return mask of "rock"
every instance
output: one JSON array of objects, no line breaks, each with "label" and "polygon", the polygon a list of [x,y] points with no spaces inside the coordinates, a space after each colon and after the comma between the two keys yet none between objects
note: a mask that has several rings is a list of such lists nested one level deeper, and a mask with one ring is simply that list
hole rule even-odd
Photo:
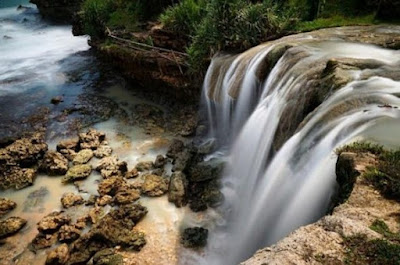
[{"label": "rock", "polygon": [[194,135],[196,131],[197,125],[197,121],[196,117],[192,117],[188,119],[187,119],[185,123],[184,127],[180,133],[180,135],[186,137]]},{"label": "rock", "polygon": [[113,151],[111,147],[107,145],[103,145],[102,143],[94,152],[94,156],[99,159],[110,156],[111,155]]},{"label": "rock", "polygon": [[400,10],[400,1],[398,0],[383,0],[381,1],[380,2],[379,9],[378,9],[376,17],[381,20],[390,21],[394,21],[398,19],[399,18]]},{"label": "rock", "polygon": [[40,212],[43,210],[45,202],[46,202],[46,198],[50,193],[46,187],[43,186],[29,193],[25,200],[23,204],[23,211],[26,212]]},{"label": "rock", "polygon": [[70,225],[63,225],[60,229],[58,233],[58,240],[63,243],[65,242],[68,243],[74,241],[79,238],[81,233],[79,229],[74,226]]},{"label": "rock", "polygon": [[198,199],[196,200],[191,201],[189,205],[190,209],[194,212],[198,212],[207,210],[207,204],[204,200]]},{"label": "rock", "polygon": [[64,212],[59,212],[55,211],[44,217],[37,225],[37,229],[42,233],[47,234],[51,234],[57,231],[62,226],[71,222],[71,218],[63,213]]},{"label": "rock", "polygon": [[82,196],[74,194],[74,193],[69,192],[64,194],[61,199],[61,203],[64,208],[69,208],[73,206],[80,205],[84,203],[84,198],[83,200]]},{"label": "rock", "polygon": [[168,191],[168,183],[167,179],[164,178],[156,175],[148,175],[144,177],[144,181],[141,188],[142,189],[142,193],[147,194],[145,195],[153,197],[156,196],[160,196],[164,194]]},{"label": "rock", "polygon": [[198,153],[204,155],[210,154],[211,153],[215,150],[216,146],[216,140],[217,139],[214,138],[210,139],[201,144],[198,148]]},{"label": "rock", "polygon": [[57,146],[57,151],[61,153],[63,155],[69,160],[72,161],[76,154],[79,148],[79,138],[76,137],[76,138],[69,139],[61,141]]},{"label": "rock", "polygon": [[223,199],[223,195],[219,189],[220,185],[216,179],[211,181],[195,182],[190,182],[188,192],[189,196],[190,208],[195,212],[206,210],[208,206],[212,207],[216,207],[221,203]]},{"label": "rock", "polygon": [[161,168],[156,168],[155,170],[151,171],[151,174],[154,175],[163,176],[165,174],[165,170]]},{"label": "rock", "polygon": [[92,170],[92,168],[90,165],[84,164],[82,165],[76,165],[70,168],[67,172],[62,181],[65,183],[83,179],[87,178],[90,174]]},{"label": "rock", "polygon": [[193,157],[193,155],[189,150],[185,149],[185,150],[181,152],[176,154],[175,157],[173,164],[172,171],[185,171],[186,167],[187,168],[191,161]]},{"label": "rock", "polygon": [[140,162],[136,164],[135,169],[140,172],[147,171],[148,171],[154,168],[154,165],[152,161],[142,161],[144,162]]},{"label": "rock", "polygon": [[61,153],[53,151],[48,151],[45,155],[40,165],[40,170],[44,172],[49,175],[65,175],[68,170],[68,161]]},{"label": "rock", "polygon": [[114,176],[103,180],[102,181],[98,186],[98,191],[101,196],[108,195],[114,196],[120,188],[127,185],[125,180],[121,177],[117,176]]},{"label": "rock", "polygon": [[96,150],[101,144],[105,139],[105,134],[96,130],[92,129],[89,129],[88,132],[79,134],[80,144],[80,148],[83,149],[89,149]]},{"label": "rock", "polygon": [[197,164],[189,169],[189,180],[193,182],[199,182],[208,180],[217,179],[221,176],[224,167],[224,163],[222,160],[218,159],[212,159],[208,161],[204,161]]},{"label": "rock", "polygon": [[111,204],[113,198],[109,195],[106,195],[102,196],[98,198],[96,203],[98,204],[96,205],[102,206],[103,208],[103,206]]},{"label": "rock", "polygon": [[0,189],[5,189],[14,188],[18,190],[33,185],[37,173],[36,169],[32,168],[21,168],[17,166],[12,166],[14,167],[9,167],[3,170],[0,169]]},{"label": "rock", "polygon": [[123,259],[123,257],[119,254],[116,253],[114,249],[110,248],[106,249],[105,249],[98,252],[93,256],[93,265],[122,265],[124,264]]},{"label": "rock", "polygon": [[109,178],[113,176],[124,176],[127,171],[127,163],[124,161],[119,161],[119,159],[115,156],[109,156],[111,157],[106,157],[102,159],[101,160],[96,168],[96,170],[100,172],[104,179],[105,178]]},{"label": "rock", "polygon": [[139,190],[124,186],[124,187],[119,188],[114,198],[114,202],[117,204],[121,205],[122,204],[128,204],[133,202],[139,199],[140,197],[140,192]]},{"label": "rock", "polygon": [[80,151],[79,151],[76,155],[73,160],[73,164],[75,165],[84,164],[88,163],[90,159],[94,156],[93,151],[89,149],[84,149]]},{"label": "rock", "polygon": [[194,248],[205,247],[207,243],[208,234],[208,230],[201,227],[194,227],[192,228],[186,228],[183,233],[181,238],[181,242],[184,247],[189,248]]},{"label": "rock", "polygon": [[136,168],[135,168],[131,170],[125,174],[125,178],[129,179],[138,177],[139,175],[139,174]]},{"label": "rock", "polygon": [[68,245],[64,243],[65,244],[62,244],[50,252],[47,257],[46,261],[46,265],[63,265],[67,264],[69,257],[69,252]]},{"label": "rock", "polygon": [[174,139],[170,145],[169,147],[166,155],[167,157],[175,159],[176,155],[181,152],[182,152],[185,146],[184,145],[183,141],[176,139]]},{"label": "rock", "polygon": [[3,238],[10,236],[16,233],[20,230],[25,226],[27,222],[26,220],[19,217],[10,217],[5,220],[1,221],[0,222],[0,239]]},{"label": "rock", "polygon": [[207,133],[207,127],[204,125],[199,125],[196,129],[196,133],[195,135],[199,137],[205,136]]},{"label": "rock", "polygon": [[90,196],[85,203],[86,206],[90,206],[95,204],[98,198],[98,196],[94,195],[90,195]]},{"label": "rock", "polygon": [[85,228],[87,224],[90,220],[90,217],[91,216],[88,215],[78,218],[74,226],[78,229],[81,230]]},{"label": "rock", "polygon": [[69,1],[61,0],[57,1],[43,0],[32,0],[31,3],[35,4],[38,8],[41,15],[46,19],[50,19],[56,22],[71,22],[73,17],[75,13],[79,11],[84,0],[73,0]]},{"label": "rock", "polygon": [[62,102],[63,102],[63,97],[61,96],[55,96],[57,97],[53,97],[51,100],[51,104],[57,105],[58,104]]},{"label": "rock", "polygon": [[0,197],[0,218],[7,214],[9,212],[16,208],[17,204],[9,199],[3,198]]},{"label": "rock", "polygon": [[89,216],[90,221],[94,224],[95,224],[102,218],[104,214],[104,210],[100,207],[96,206],[90,210],[88,214]]},{"label": "rock", "polygon": [[164,166],[167,162],[167,161],[165,157],[161,155],[158,155],[155,160],[154,165],[155,168],[163,168]]},{"label": "rock", "polygon": [[182,172],[178,171],[179,172],[174,172],[171,177],[168,190],[168,199],[169,201],[174,203],[177,207],[181,207],[186,205],[187,201],[187,188],[188,184],[186,178],[186,177]]},{"label": "rock", "polygon": [[57,233],[51,234],[38,233],[32,241],[29,247],[31,250],[35,252],[35,251],[43,249],[48,248],[57,243]]}]

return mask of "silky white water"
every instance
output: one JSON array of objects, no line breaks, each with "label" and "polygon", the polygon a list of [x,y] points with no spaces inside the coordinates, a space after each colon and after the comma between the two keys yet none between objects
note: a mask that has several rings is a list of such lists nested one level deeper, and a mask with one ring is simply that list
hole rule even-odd
[{"label": "silky white water", "polygon": [[[337,158],[333,151],[339,146],[361,138],[373,138],[376,128],[391,121],[395,124],[400,121],[400,101],[396,95],[400,93],[400,83],[384,76],[385,70],[398,68],[400,64],[400,52],[369,45],[333,40],[316,41],[312,36],[303,35],[279,59],[264,80],[257,78],[257,72],[265,62],[265,58],[278,44],[261,45],[233,58],[228,56],[216,57],[211,64],[204,82],[203,99],[207,109],[211,127],[211,136],[217,138],[222,146],[231,146],[229,154],[230,164],[223,177],[225,201],[223,208],[227,221],[210,234],[207,257],[197,263],[225,265],[237,264],[249,257],[258,249],[274,243],[298,227],[312,222],[324,215],[335,192],[336,186],[335,164]],[[373,69],[366,68],[348,67],[345,74],[350,79],[339,89],[328,91],[324,96],[324,101],[310,113],[301,118],[301,123],[295,119],[285,127],[295,126],[294,132],[285,136],[290,130],[283,130],[279,123],[285,122],[292,117],[298,118],[307,103],[307,92],[329,61],[347,59],[375,62]],[[287,139],[280,145],[275,142],[279,138]]]}]

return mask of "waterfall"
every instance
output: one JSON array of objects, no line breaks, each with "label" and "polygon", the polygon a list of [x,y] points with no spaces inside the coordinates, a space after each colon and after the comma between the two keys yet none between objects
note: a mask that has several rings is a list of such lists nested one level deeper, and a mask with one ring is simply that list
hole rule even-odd
[{"label": "waterfall", "polygon": [[304,34],[258,46],[239,55],[225,55],[214,57],[204,81],[203,102],[207,109],[211,136],[217,139],[222,149],[229,145],[229,165],[223,177],[223,192],[226,199],[221,209],[229,223],[218,228],[211,235],[205,264],[231,265],[237,264],[249,257],[258,249],[274,243],[298,227],[315,221],[326,213],[336,189],[335,165],[337,158],[333,150],[340,146],[360,138],[371,128],[379,126],[390,120],[400,120],[400,100],[397,96],[400,92],[400,52],[366,44],[359,44],[336,38],[337,34],[347,35],[348,31],[333,35],[315,38],[312,34]]}]

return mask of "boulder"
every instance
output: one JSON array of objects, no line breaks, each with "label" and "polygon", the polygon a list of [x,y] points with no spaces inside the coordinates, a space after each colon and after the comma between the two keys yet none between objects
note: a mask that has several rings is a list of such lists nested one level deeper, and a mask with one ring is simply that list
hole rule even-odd
[{"label": "boulder", "polygon": [[139,175],[139,173],[135,167],[134,169],[133,169],[129,171],[125,174],[125,178],[129,179],[138,177]]},{"label": "boulder", "polygon": [[74,241],[79,238],[81,233],[79,229],[76,227],[72,225],[63,225],[60,229],[58,233],[58,240],[63,243],[66,242],[66,243]]},{"label": "boulder", "polygon": [[111,204],[111,203],[113,199],[110,195],[106,195],[99,197],[96,202],[96,203],[98,206],[102,206],[102,207],[107,205]]},{"label": "boulder", "polygon": [[96,170],[100,172],[103,178],[109,178],[113,176],[124,176],[127,171],[127,163],[124,161],[119,161],[119,159],[115,156],[109,156],[111,157],[106,157],[102,159],[101,160],[96,168]]},{"label": "boulder", "polygon": [[79,149],[79,138],[78,137],[74,138],[65,140],[59,142],[57,146],[57,151],[61,153],[63,155],[69,160],[72,161],[74,158],[76,154],[76,153]]},{"label": "boulder", "polygon": [[52,246],[57,243],[57,233],[51,234],[38,233],[32,241],[29,247],[31,250],[35,252],[35,251],[51,247]]},{"label": "boulder", "polygon": [[182,236],[181,237],[181,242],[184,247],[189,248],[194,248],[205,247],[207,243],[208,234],[208,230],[201,227],[195,227],[191,228],[186,228],[183,232]]},{"label": "boulder", "polygon": [[80,151],[79,151],[76,155],[73,160],[73,164],[75,165],[84,164],[88,163],[90,160],[94,155],[92,150],[90,149],[84,149]]},{"label": "boulder", "polygon": [[1,221],[0,222],[0,239],[3,238],[10,236],[16,233],[20,230],[25,226],[27,222],[26,220],[19,217],[10,217],[5,220]]},{"label": "boulder", "polygon": [[188,183],[186,179],[186,177],[182,172],[178,171],[179,172],[174,172],[171,177],[168,190],[168,199],[169,201],[174,203],[177,207],[181,207],[186,205],[187,201],[187,189]]},{"label": "boulder", "polygon": [[94,156],[97,158],[101,159],[102,158],[107,157],[111,155],[113,151],[111,147],[107,145],[100,145],[94,152]]},{"label": "boulder", "polygon": [[144,161],[137,163],[135,167],[136,170],[140,172],[147,171],[148,171],[154,168],[154,165],[152,161]]},{"label": "boulder", "polygon": [[161,196],[167,192],[168,190],[168,180],[160,176],[154,175],[148,175],[144,177],[144,181],[141,188],[142,189],[142,193],[148,196],[154,197],[157,196]]},{"label": "boulder", "polygon": [[101,196],[108,195],[114,196],[120,188],[127,185],[125,180],[121,177],[117,176],[112,176],[112,177],[102,180],[98,186],[98,192]]},{"label": "boulder", "polygon": [[86,178],[91,174],[92,168],[90,165],[84,164],[82,165],[76,165],[70,168],[67,172],[62,181],[65,183],[70,182],[77,180],[85,179]]},{"label": "boulder", "polygon": [[122,186],[124,187],[119,188],[114,198],[114,203],[121,205],[122,204],[127,204],[132,203],[140,198],[140,191],[136,189],[131,188],[126,186]]},{"label": "boulder", "polygon": [[82,196],[75,194],[71,192],[64,194],[61,199],[61,203],[64,208],[69,208],[73,206],[80,205],[84,203],[84,200]]},{"label": "boulder", "polygon": [[92,129],[90,129],[85,133],[81,133],[79,134],[80,146],[81,149],[89,149],[96,150],[101,144],[105,139],[105,134],[96,130]]},{"label": "boulder", "polygon": [[224,161],[223,161],[219,159],[212,159],[210,160],[201,162],[189,168],[189,180],[192,182],[199,182],[209,180],[217,179],[221,176],[224,166]]},{"label": "boulder", "polygon": [[68,170],[68,161],[61,153],[53,151],[48,151],[45,155],[41,163],[40,164],[40,170],[45,173],[49,175],[65,175]]},{"label": "boulder", "polygon": [[57,97],[53,97],[50,102],[52,104],[56,105],[62,102],[63,102],[63,97],[61,96],[55,96]]},{"label": "boulder", "polygon": [[166,163],[167,163],[167,159],[163,156],[162,155],[158,155],[155,160],[154,165],[155,168],[163,168]]},{"label": "boulder", "polygon": [[0,165],[0,189],[5,189],[14,188],[18,190],[33,185],[35,179],[37,174],[37,170],[34,168],[23,168],[16,166],[7,167],[2,169]]},{"label": "boulder", "polygon": [[38,8],[40,13],[44,18],[52,20],[56,22],[71,22],[73,17],[75,13],[79,11],[84,0],[59,0],[55,1],[45,0],[31,0],[31,3],[35,4]]},{"label": "boulder", "polygon": [[16,208],[17,204],[15,202],[10,200],[6,198],[1,198],[0,196],[0,217],[4,216],[6,214]]},{"label": "boulder", "polygon": [[98,252],[93,256],[93,265],[122,265],[124,264],[123,259],[123,257],[119,254],[116,253],[114,249],[110,248],[106,249],[105,249]]},{"label": "boulder", "polygon": [[46,265],[63,265],[67,264],[69,257],[69,252],[68,245],[64,243],[65,244],[62,244],[50,252],[47,257],[46,261]]},{"label": "boulder", "polygon": [[71,222],[71,218],[67,215],[62,212],[59,212],[55,211],[46,216],[37,224],[37,228],[41,233],[46,234],[52,234],[61,228],[61,226],[62,226]]},{"label": "boulder", "polygon": [[174,139],[170,145],[169,147],[166,155],[167,157],[175,159],[176,155],[181,152],[182,152],[185,146],[182,140]]}]

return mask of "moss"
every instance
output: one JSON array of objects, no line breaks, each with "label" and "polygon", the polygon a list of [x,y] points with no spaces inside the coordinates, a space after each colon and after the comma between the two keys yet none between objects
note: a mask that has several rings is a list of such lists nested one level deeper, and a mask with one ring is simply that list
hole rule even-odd
[{"label": "moss", "polygon": [[348,145],[346,145],[336,149],[335,152],[338,156],[339,155],[344,152],[364,153],[371,153],[377,155],[384,153],[384,149],[382,145],[380,145],[364,141],[359,141],[361,142],[355,142]]}]

